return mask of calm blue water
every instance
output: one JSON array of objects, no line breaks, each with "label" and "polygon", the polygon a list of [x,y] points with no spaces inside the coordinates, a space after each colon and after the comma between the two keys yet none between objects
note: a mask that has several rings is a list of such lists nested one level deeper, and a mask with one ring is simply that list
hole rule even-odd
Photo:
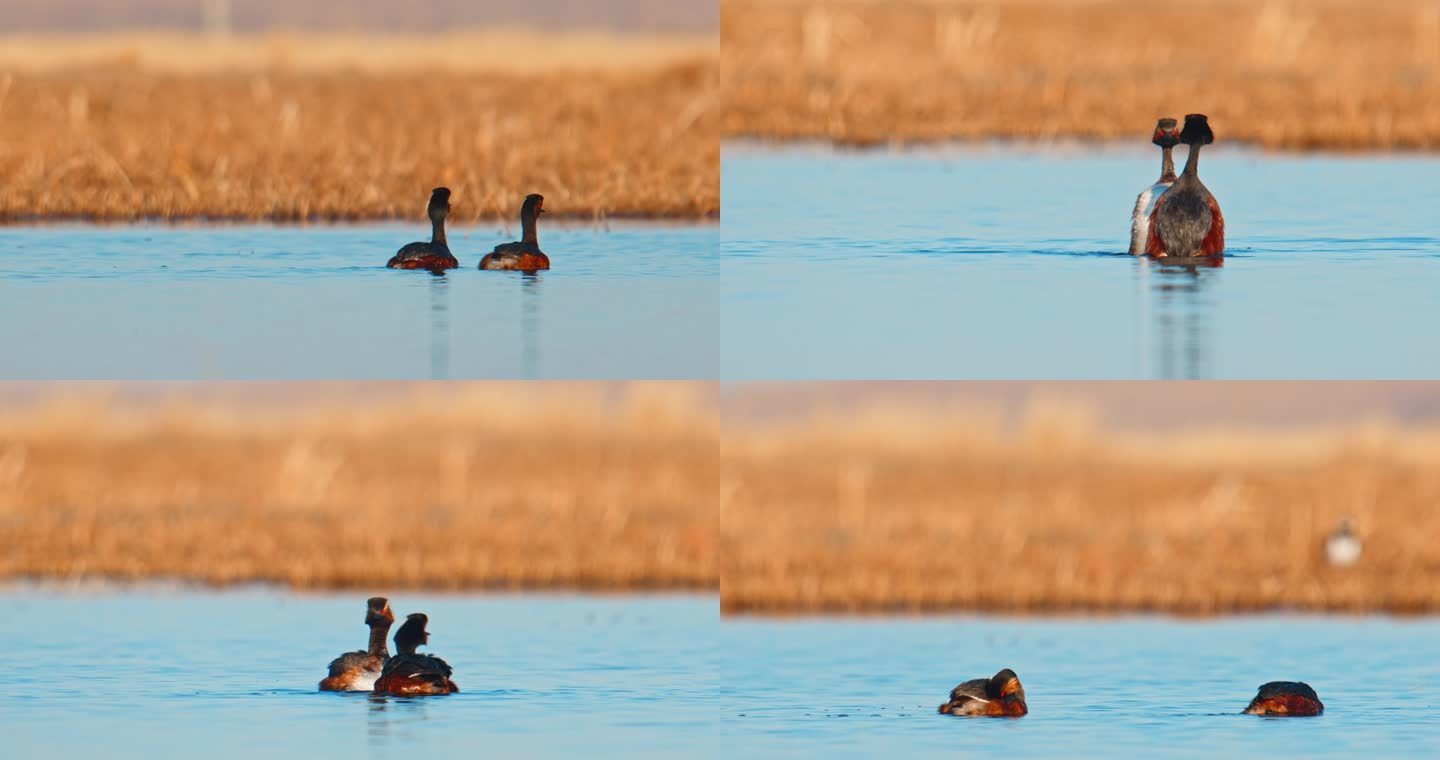
[{"label": "calm blue water", "polygon": [[1159,175],[1159,151],[1150,146],[1045,151],[1011,147],[851,152],[811,147],[777,148],[728,145],[722,155],[721,374],[726,379],[874,379],[1295,378],[1410,379],[1440,377],[1440,352],[1419,349],[1432,343],[1440,316],[1440,156],[1273,155],[1216,147],[1202,157],[1201,176],[1225,209],[1228,256],[1222,269],[1187,270],[1128,257],[1129,218],[1137,194]]},{"label": "calm blue water", "polygon": [[14,589],[0,593],[0,638],[6,642],[7,684],[0,696],[0,729],[7,757],[183,757],[202,753],[207,759],[269,757],[433,757],[706,756],[716,746],[716,600],[711,597],[451,596],[398,593],[389,596],[398,617],[416,610],[430,614],[431,650],[451,663],[462,693],[442,697],[399,699],[315,691],[333,656],[365,646],[364,593],[335,596],[297,595],[277,592],[181,593],[148,592],[66,595]]},{"label": "calm blue water", "polygon": [[515,233],[488,227],[451,230],[451,245],[463,267],[442,277],[383,268],[398,246],[429,234],[418,225],[386,225],[317,227],[227,226],[44,226],[0,229],[0,379],[349,379],[540,378],[579,379],[713,378],[717,371],[718,226],[617,225],[610,230],[553,225],[541,234],[555,269],[529,278],[519,273],[479,272],[479,256]]},{"label": "calm blue water", "polygon": [[[967,617],[773,620],[719,617],[715,597],[389,594],[398,615],[421,610],[431,615],[431,650],[452,664],[462,693],[442,698],[399,699],[315,691],[331,657],[364,645],[363,594],[316,595],[264,590],[217,593],[152,589],[69,593],[12,586],[0,594],[0,638],[7,642],[9,679],[0,699],[0,726],[9,756],[169,757],[203,748],[207,757],[465,755],[481,748],[491,756],[661,756],[906,755],[936,751],[1031,757],[1130,755],[1435,757],[1440,744],[1440,620],[1266,616],[1190,622],[1164,618],[1028,619]],[[1020,720],[966,720],[937,715],[935,709],[959,680],[988,675],[1005,665],[1016,669],[1025,685],[1032,714]],[[1237,715],[1262,681],[1304,679],[1318,690],[1328,712],[1318,719],[1272,720]]]},{"label": "calm blue water", "polygon": [[[1440,757],[1440,620],[1408,621],[1369,619],[1254,617],[1201,622],[1139,617],[1064,620],[977,618],[838,620],[728,620],[719,626],[726,743],[734,755],[923,756],[933,752],[987,757]],[[1006,666],[1015,669],[1025,688],[1031,714],[1018,720],[953,718],[935,710],[959,681],[988,676]],[[1261,683],[1271,680],[1304,680],[1315,688],[1327,708],[1324,716],[1308,719],[1270,719],[1239,715]]]}]

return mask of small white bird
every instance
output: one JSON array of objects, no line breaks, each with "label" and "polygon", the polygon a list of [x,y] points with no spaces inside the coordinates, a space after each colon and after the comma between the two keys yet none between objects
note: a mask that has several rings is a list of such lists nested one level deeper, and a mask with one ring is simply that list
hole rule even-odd
[{"label": "small white bird", "polygon": [[1341,519],[1337,528],[1327,539],[1325,545],[1326,558],[1330,565],[1338,567],[1346,567],[1354,565],[1360,557],[1362,552],[1362,544],[1359,538],[1353,533],[1352,518],[1346,516]]}]

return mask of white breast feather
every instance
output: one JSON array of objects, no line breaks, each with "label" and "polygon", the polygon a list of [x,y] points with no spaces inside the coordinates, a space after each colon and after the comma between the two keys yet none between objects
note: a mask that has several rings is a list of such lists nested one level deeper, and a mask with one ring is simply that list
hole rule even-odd
[{"label": "white breast feather", "polygon": [[374,685],[380,675],[380,671],[362,670],[356,675],[348,690],[353,691],[373,691]]},{"label": "white breast feather", "polygon": [[1133,255],[1139,255],[1144,253],[1149,231],[1149,219],[1156,203],[1161,196],[1173,183],[1162,183],[1158,182],[1140,192],[1132,216],[1132,234],[1129,252]]}]

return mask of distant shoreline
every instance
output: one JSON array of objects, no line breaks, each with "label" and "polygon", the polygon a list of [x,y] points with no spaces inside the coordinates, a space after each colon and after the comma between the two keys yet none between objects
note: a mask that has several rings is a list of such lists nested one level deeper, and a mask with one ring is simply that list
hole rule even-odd
[{"label": "distant shoreline", "polygon": [[87,583],[178,582],[204,588],[239,588],[259,584],[298,590],[415,589],[433,591],[569,590],[595,592],[703,591],[717,589],[713,403],[704,384],[421,384],[404,391],[377,395],[329,385],[311,391],[325,398],[300,405],[246,403],[233,399],[172,399],[144,405],[88,391],[84,383],[37,400],[6,404],[0,431],[0,556],[0,583]]},{"label": "distant shoreline", "polygon": [[712,59],[718,55],[718,36],[702,34],[620,34],[592,31],[549,31],[526,27],[455,29],[428,35],[345,32],[304,32],[274,31],[261,34],[214,37],[202,34],[160,30],[132,30],[92,34],[0,34],[0,73],[37,75],[104,70],[116,73],[189,76],[218,75],[359,73],[368,76],[399,76],[419,73],[532,75],[569,71],[588,75],[626,73]]},{"label": "distant shoreline", "polygon": [[1125,0],[985,0],[962,4],[908,0],[880,3],[857,0],[728,0],[721,6],[722,60],[726,81],[725,136],[782,141],[816,140],[846,146],[1008,139],[1027,141],[1124,139],[1145,147],[1157,118],[1206,112],[1221,144],[1244,144],[1286,151],[1340,150],[1440,151],[1440,8],[1426,1],[1296,3],[1220,0],[1199,13],[1185,6],[1138,6]]},{"label": "distant shoreline", "polygon": [[[1248,428],[1232,420],[1150,431],[1117,430],[1080,403],[1034,403],[1016,425],[989,411],[877,399],[839,404],[767,426],[726,424],[721,505],[721,604],[724,614],[780,615],[1001,613],[1006,614],[1170,614],[1204,616],[1273,612],[1419,615],[1440,613],[1440,552],[1429,539],[1440,526],[1440,428],[1432,420],[1409,425],[1380,420]],[[1324,541],[1348,515],[1365,547],[1352,567],[1331,567],[1324,558]]]},{"label": "distant shoreline", "polygon": [[[33,71],[10,70],[0,65],[0,225],[39,220],[109,222],[203,220],[280,223],[397,220],[428,230],[424,208],[432,187],[450,187],[453,223],[518,219],[520,201],[531,192],[544,195],[548,219],[706,221],[719,219],[719,69],[715,50],[675,58],[668,52],[639,53],[645,65],[627,65],[613,48],[572,50],[525,71],[435,70],[404,65],[407,48],[376,49],[372,61],[384,71],[369,73],[293,63],[251,70],[177,73],[129,63]],[[617,64],[591,66],[593,55],[613,55]],[[507,48],[518,62],[526,55],[513,39]],[[415,60],[451,53],[441,44]],[[314,51],[297,44],[296,61]]]}]

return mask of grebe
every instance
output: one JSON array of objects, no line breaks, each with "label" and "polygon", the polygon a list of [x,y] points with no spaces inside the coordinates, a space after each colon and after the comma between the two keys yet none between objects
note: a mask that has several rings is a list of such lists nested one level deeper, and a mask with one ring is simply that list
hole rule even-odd
[{"label": "grebe", "polygon": [[952,690],[949,701],[939,707],[939,713],[952,715],[1017,717],[1026,715],[1028,711],[1024,691],[1015,673],[1006,667],[988,679],[974,679],[960,684]]},{"label": "grebe", "polygon": [[1140,255],[1145,253],[1150,226],[1150,216],[1158,199],[1177,179],[1174,168],[1172,150],[1180,141],[1177,121],[1172,118],[1163,118],[1158,121],[1152,136],[1152,143],[1162,148],[1162,159],[1160,179],[1140,193],[1132,213],[1132,223],[1131,240],[1129,251],[1130,255]]},{"label": "grebe", "polygon": [[411,613],[394,636],[397,654],[389,660],[374,687],[374,692],[399,696],[438,695],[458,692],[460,688],[449,679],[453,669],[441,659],[432,655],[417,654],[415,650],[419,646],[428,644],[427,617],[424,613]]},{"label": "grebe", "polygon": [[329,675],[319,683],[319,691],[370,691],[389,659],[386,639],[394,617],[385,598],[375,597],[368,600],[365,622],[371,629],[368,650],[344,653],[329,664]]},{"label": "grebe", "polygon": [[414,242],[403,246],[387,264],[387,268],[404,269],[424,269],[432,271],[455,268],[459,266],[458,261],[451,253],[447,244],[444,226],[445,219],[450,209],[449,200],[451,192],[447,187],[433,188],[426,212],[432,223],[432,240],[428,242]]},{"label": "grebe", "polygon": [[1198,158],[1201,146],[1213,143],[1214,137],[1204,114],[1187,114],[1179,140],[1189,146],[1186,166],[1178,179],[1160,198],[1152,212],[1146,252],[1154,257],[1218,257],[1224,251],[1224,222],[1218,202],[1198,177]]},{"label": "grebe", "polygon": [[1267,716],[1316,716],[1323,713],[1324,707],[1315,691],[1305,683],[1278,681],[1264,684],[1260,687],[1256,696],[1244,710],[1244,714]]},{"label": "grebe", "polygon": [[545,212],[543,205],[543,195],[531,194],[526,197],[521,208],[522,237],[520,241],[498,245],[492,252],[484,256],[479,265],[480,270],[515,270],[527,272],[550,269],[549,258],[539,249],[536,227],[539,216]]},{"label": "grebe", "polygon": [[1330,565],[1340,567],[1347,567],[1355,564],[1360,558],[1362,551],[1362,545],[1360,540],[1353,532],[1353,519],[1347,516],[1342,518],[1336,530],[1327,538],[1325,546],[1326,559]]}]

